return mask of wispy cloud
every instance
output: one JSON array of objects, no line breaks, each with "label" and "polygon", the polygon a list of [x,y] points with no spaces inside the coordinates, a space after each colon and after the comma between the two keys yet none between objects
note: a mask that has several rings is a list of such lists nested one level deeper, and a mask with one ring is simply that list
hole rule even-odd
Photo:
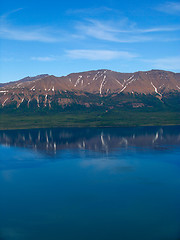
[{"label": "wispy cloud", "polygon": [[[131,38],[126,37],[128,36],[124,36],[124,33],[127,33],[127,29],[123,29],[124,21],[123,21],[120,23],[118,28],[117,23],[99,21],[99,20],[88,19],[84,22],[80,23],[77,24],[76,29],[83,35],[102,40],[110,41],[115,42],[135,42],[149,40],[149,38],[141,36],[134,36]],[[121,33],[121,37],[120,35]]]},{"label": "wispy cloud", "polygon": [[170,14],[180,14],[180,2],[168,2],[170,1],[166,2],[163,4],[159,5],[156,9],[156,10]]},{"label": "wispy cloud", "polygon": [[151,33],[162,32],[170,32],[179,31],[180,29],[180,25],[176,25],[178,26],[165,26],[165,27],[163,26],[151,28],[143,29],[135,29],[132,31],[131,32],[147,33]]},{"label": "wispy cloud", "polygon": [[111,12],[116,13],[114,12],[118,13],[117,12],[119,13],[119,11],[114,9],[103,6],[102,7],[92,8],[85,8],[73,9],[69,9],[65,12],[69,15],[79,15],[83,16],[82,15],[87,17],[88,16],[93,16],[98,15],[102,13],[104,14],[104,13],[108,14],[106,13],[113,13]]},{"label": "wispy cloud", "polygon": [[91,50],[78,49],[74,50],[70,50],[66,51],[67,56],[71,58],[78,59],[96,60],[111,60],[120,58],[121,59],[131,59],[137,57],[137,55],[129,52],[124,51],[120,51],[104,50]]},{"label": "wispy cloud", "polygon": [[3,62],[10,62],[16,60],[12,57],[2,57],[1,59],[0,57],[0,61]]},{"label": "wispy cloud", "polygon": [[51,57],[45,56],[47,57],[31,57],[31,60],[38,61],[46,62],[58,60],[57,59],[56,57]]},{"label": "wispy cloud", "polygon": [[[86,19],[85,21],[77,24],[76,27],[77,31],[79,32],[79,36],[86,36],[98,39],[103,40],[122,43],[147,42],[145,41],[165,41],[166,39],[165,37],[161,38],[158,36],[154,36],[155,33],[166,32],[172,32],[179,31],[180,29],[180,25],[174,26],[160,26],[143,29],[137,27],[135,23],[131,23],[126,19],[124,19],[118,22],[108,22],[91,19]],[[168,41],[172,40],[168,38]],[[151,33],[154,35],[149,35]],[[177,39],[172,39],[173,41]]]},{"label": "wispy cloud", "polygon": [[151,64],[153,68],[168,70],[175,70],[180,71],[180,56],[175,56],[175,57],[159,58],[158,59],[144,60],[144,61],[149,63]]},{"label": "wispy cloud", "polygon": [[26,41],[30,41],[49,42],[54,42],[58,41],[57,37],[53,36],[53,29],[49,27],[35,26],[15,26],[11,23],[9,22],[8,17],[11,14],[19,11],[22,9],[16,9],[18,10],[14,10],[1,16],[0,17],[0,38],[5,39],[15,40]]},{"label": "wispy cloud", "polygon": [[[9,16],[14,13],[19,11],[22,9],[17,9],[5,14],[0,17],[0,38],[5,39],[24,41],[28,41],[45,42],[50,43],[63,41],[65,42],[74,40],[78,39],[82,41],[86,39],[93,39],[106,41],[120,43],[134,43],[138,42],[159,41],[175,41],[180,40],[176,37],[171,37],[164,35],[167,33],[180,31],[180,25],[168,26],[154,26],[147,28],[142,28],[138,27],[136,23],[132,22],[127,18],[120,19],[119,21],[109,20],[111,21],[103,21],[98,19],[86,18],[80,17],[81,21],[77,22],[71,27],[67,29],[60,29],[56,26],[57,27],[47,26],[19,26],[15,25],[9,21]],[[101,8],[97,8],[96,11],[108,11],[112,13],[113,9],[103,7]],[[74,10],[77,11],[87,11],[87,9]],[[161,32],[163,35],[162,37]]]},{"label": "wispy cloud", "polygon": [[31,29],[33,28],[27,29],[22,29],[16,28],[12,26],[3,26],[0,30],[0,37],[3,39],[17,40],[24,41],[30,41],[47,42],[57,42],[58,40],[57,38],[50,36],[48,36],[47,31],[49,29],[41,28],[37,28]]}]

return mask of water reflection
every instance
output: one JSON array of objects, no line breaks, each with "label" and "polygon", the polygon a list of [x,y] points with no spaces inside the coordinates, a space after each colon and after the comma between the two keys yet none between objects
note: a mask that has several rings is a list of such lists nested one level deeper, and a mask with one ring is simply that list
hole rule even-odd
[{"label": "water reflection", "polygon": [[66,128],[48,129],[44,129],[22,130],[0,131],[0,144],[7,146],[14,146],[33,149],[39,151],[43,151],[44,153],[53,154],[55,155],[59,150],[70,149],[81,149],[98,151],[107,153],[112,151],[118,148],[126,148],[130,146],[135,147],[151,148],[159,150],[163,150],[168,148],[173,145],[180,145],[180,126],[173,126],[169,127],[151,127],[117,128]]},{"label": "water reflection", "polygon": [[179,168],[180,140],[180,126],[170,127],[149,127],[127,128],[68,128],[0,131],[0,184],[1,188],[0,221],[0,240],[40,240],[55,240],[59,239],[70,240],[74,239],[83,240],[99,239],[104,240],[110,239],[114,240],[121,239],[155,240],[166,239],[179,240],[180,212],[179,204],[180,200],[179,184],[180,180]]}]

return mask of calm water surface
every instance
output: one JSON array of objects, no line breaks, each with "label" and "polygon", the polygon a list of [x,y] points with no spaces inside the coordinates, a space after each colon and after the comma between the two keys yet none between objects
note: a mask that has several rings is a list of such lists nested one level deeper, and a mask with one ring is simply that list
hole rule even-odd
[{"label": "calm water surface", "polygon": [[140,128],[67,128],[6,131],[0,131],[0,240],[121,240],[180,240],[180,127],[144,127]]}]

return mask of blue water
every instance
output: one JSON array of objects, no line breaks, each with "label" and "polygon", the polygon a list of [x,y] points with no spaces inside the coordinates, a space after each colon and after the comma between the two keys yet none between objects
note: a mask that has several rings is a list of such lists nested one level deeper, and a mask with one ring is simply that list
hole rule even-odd
[{"label": "blue water", "polygon": [[180,240],[180,127],[144,127],[140,128],[83,128],[72,128],[0,131],[0,240],[84,240]]}]

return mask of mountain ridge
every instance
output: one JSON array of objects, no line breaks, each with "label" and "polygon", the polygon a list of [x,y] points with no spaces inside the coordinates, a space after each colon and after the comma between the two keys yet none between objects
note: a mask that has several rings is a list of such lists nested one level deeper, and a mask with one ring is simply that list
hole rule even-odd
[{"label": "mountain ridge", "polygon": [[125,72],[120,72],[114,71],[107,69],[99,69],[95,70],[91,70],[80,72],[70,73],[66,75],[58,76],[53,75],[49,74],[40,74],[33,76],[27,76],[21,79],[17,80],[9,81],[10,82],[5,82],[1,83],[0,81],[0,87],[5,86],[16,83],[24,82],[29,81],[41,79],[45,77],[52,76],[58,78],[64,78],[73,74],[79,74],[91,72],[106,71],[108,71],[121,74],[133,74],[140,73],[157,72],[163,72],[170,73],[174,74],[179,75],[179,79],[180,77],[180,73],[176,73],[172,71],[169,71],[157,69],[153,69],[145,71],[136,71],[131,73]]},{"label": "mountain ridge", "polygon": [[0,85],[0,104],[2,108],[10,104],[14,103],[17,108],[24,103],[29,107],[29,102],[36,101],[37,107],[45,107],[48,105],[50,109],[53,101],[59,105],[64,106],[74,103],[88,105],[88,101],[85,102],[73,101],[74,95],[79,96],[83,96],[89,94],[96,95],[100,97],[114,96],[122,93],[125,94],[142,94],[146,95],[150,94],[153,95],[160,100],[166,95],[170,93],[180,93],[180,73],[176,73],[168,71],[153,69],[149,71],[139,71],[132,73],[123,73],[105,69],[98,70],[94,70],[68,74],[67,76],[57,77],[53,75],[43,74],[32,77],[26,77],[17,81],[1,84]]}]

